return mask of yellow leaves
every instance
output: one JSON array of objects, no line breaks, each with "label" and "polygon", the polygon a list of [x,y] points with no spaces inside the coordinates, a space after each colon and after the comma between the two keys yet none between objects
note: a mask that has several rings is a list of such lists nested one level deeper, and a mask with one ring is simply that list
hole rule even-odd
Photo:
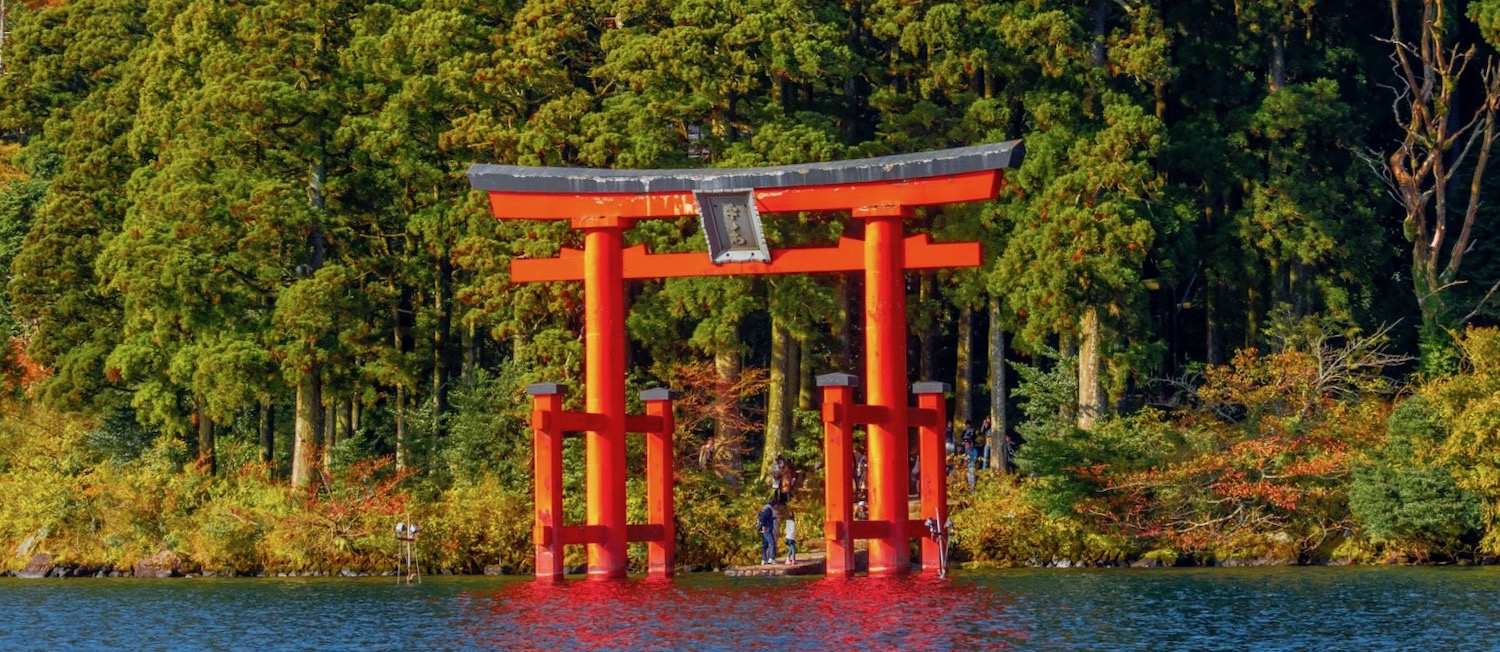
[{"label": "yellow leaves", "polygon": [[1447,443],[1451,451],[1470,457],[1477,454],[1495,456],[1500,456],[1500,395],[1491,394],[1470,402],[1456,416],[1452,423],[1452,432]]},{"label": "yellow leaves", "polygon": [[1478,377],[1470,380],[1480,380],[1487,388],[1500,384],[1500,329],[1470,327],[1465,333],[1461,344],[1466,360],[1471,367],[1473,375]]},{"label": "yellow leaves", "polygon": [[28,175],[22,170],[13,164],[15,158],[22,148],[18,143],[0,142],[0,188],[12,182],[24,180]]}]

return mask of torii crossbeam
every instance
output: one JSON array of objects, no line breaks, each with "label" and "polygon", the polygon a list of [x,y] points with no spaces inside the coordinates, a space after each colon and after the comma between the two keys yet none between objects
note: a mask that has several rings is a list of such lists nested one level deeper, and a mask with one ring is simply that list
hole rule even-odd
[{"label": "torii crossbeam", "polygon": [[[562,545],[586,543],[590,578],[624,577],[628,541],[648,542],[650,574],[671,575],[674,546],[670,393],[653,389],[647,416],[626,415],[624,280],[673,277],[863,271],[865,284],[866,403],[852,402],[853,376],[825,376],[825,434],[827,574],[846,577],[854,571],[853,539],[869,538],[871,574],[903,574],[910,568],[909,542],[926,534],[909,515],[907,496],[908,427],[921,427],[922,516],[946,522],[946,479],[941,440],[945,415],[940,387],[918,383],[919,407],[907,405],[905,274],[906,270],[978,266],[982,252],[977,242],[933,243],[925,236],[904,237],[903,220],[914,217],[916,207],[995,199],[1005,170],[1019,165],[1023,152],[1019,140],[1004,143],[850,161],[741,169],[627,170],[475,165],[468,170],[472,187],[488,192],[495,218],[565,220],[584,233],[584,250],[564,249],[557,258],[512,260],[513,282],[582,280],[585,288],[585,413],[562,412],[558,385],[534,386],[537,577],[557,580],[562,578]],[[759,214],[843,211],[866,222],[864,241],[843,237],[835,246],[769,250],[759,229]],[[638,220],[698,216],[701,210],[711,253],[650,253],[642,246],[624,248],[622,234]],[[586,524],[562,525],[559,436],[577,430],[586,431]],[[648,524],[628,525],[626,518],[625,438],[627,431],[648,434]],[[851,425],[869,425],[869,520],[853,520]],[[937,546],[923,543],[923,568],[937,569]]]}]

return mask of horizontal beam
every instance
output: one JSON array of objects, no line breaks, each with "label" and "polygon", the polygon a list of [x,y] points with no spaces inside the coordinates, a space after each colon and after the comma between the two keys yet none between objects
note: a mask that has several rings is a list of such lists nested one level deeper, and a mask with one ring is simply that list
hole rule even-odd
[{"label": "horizontal beam", "polygon": [[886,537],[889,531],[889,523],[883,521],[861,520],[855,520],[850,523],[849,531],[851,540],[861,540],[878,539]]},{"label": "horizontal beam", "polygon": [[[889,524],[883,521],[857,520],[852,522],[849,528],[851,535],[850,539],[877,539],[885,537],[889,531]],[[931,535],[924,519],[908,519],[907,524],[907,536],[913,539],[926,538]],[[837,525],[833,528],[835,536],[842,533],[838,531],[842,528]]]},{"label": "horizontal beam", "polygon": [[601,525],[566,525],[560,527],[561,543],[565,545],[573,545],[593,543],[601,543],[604,539],[605,528]]},{"label": "horizontal beam", "polygon": [[[999,170],[984,170],[946,176],[828,185],[762,188],[752,188],[757,210],[762,214],[797,212],[853,212],[882,207],[912,207],[991,200],[998,196],[1002,175]],[[516,189],[512,190],[490,190],[489,195],[492,215],[499,219],[531,219],[572,220],[581,218],[644,219],[698,216],[698,208],[691,190],[641,192],[559,193]]]},{"label": "horizontal beam", "polygon": [[[836,246],[772,250],[770,263],[753,262],[713,264],[706,252],[654,254],[648,253],[643,245],[627,248],[623,253],[624,279],[640,279],[862,271],[864,267],[863,241],[842,237]],[[980,266],[982,251],[976,242],[932,243],[928,234],[919,234],[905,238],[905,269],[931,269]],[[585,273],[582,251],[564,248],[558,257],[545,259],[516,259],[511,261],[511,281],[517,283],[583,280]]]},{"label": "horizontal beam", "polygon": [[663,525],[659,524],[632,524],[627,526],[627,542],[654,542],[663,540],[665,536],[665,529]]},{"label": "horizontal beam", "polygon": [[942,424],[939,423],[939,415],[938,411],[928,408],[908,407],[908,425],[914,427],[920,427],[939,428]]},{"label": "horizontal beam", "polygon": [[907,525],[907,532],[908,538],[915,539],[928,538],[932,535],[924,519],[909,519]]},{"label": "horizontal beam", "polygon": [[705,168],[641,170],[475,164],[468,169],[468,177],[474,189],[495,192],[524,192],[581,195],[618,194],[647,194],[680,191],[730,191],[760,188],[843,185],[951,176],[965,173],[1019,167],[1025,154],[1021,140],[972,146],[842,161],[805,163],[751,168]]},{"label": "horizontal beam", "polygon": [[[561,527],[545,526],[534,527],[533,538],[535,545],[550,545],[554,532],[560,532],[562,545],[577,545],[602,542],[605,528],[601,525],[566,525]],[[665,536],[665,527],[660,524],[627,524],[627,542],[652,542],[662,540]]]},{"label": "horizontal beam", "polygon": [[543,410],[536,410],[531,413],[531,426],[534,430],[546,432],[558,431],[564,433],[573,433],[589,431],[601,431],[606,429],[606,419],[602,414],[568,411],[554,412]]},{"label": "horizontal beam", "polygon": [[660,416],[652,415],[627,415],[625,429],[627,433],[656,433],[662,431],[663,427],[663,420]]},{"label": "horizontal beam", "polygon": [[[606,418],[601,414],[571,411],[553,412],[538,410],[531,413],[531,424],[533,429],[546,432],[556,430],[566,435],[591,431],[601,431],[606,429]],[[656,415],[626,415],[625,430],[629,433],[654,433],[663,430],[663,419]]]},{"label": "horizontal beam", "polygon": [[889,422],[891,412],[888,407],[879,405],[849,404],[845,408],[849,410],[849,420],[851,424],[859,425],[868,424],[885,424]]}]

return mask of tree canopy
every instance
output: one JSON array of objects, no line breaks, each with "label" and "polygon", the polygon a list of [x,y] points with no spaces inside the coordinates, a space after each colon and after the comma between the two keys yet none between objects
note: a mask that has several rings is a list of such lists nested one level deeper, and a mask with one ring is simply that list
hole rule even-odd
[{"label": "tree canopy", "polygon": [[[276,476],[305,486],[323,469],[391,456],[402,473],[440,485],[473,480],[513,460],[463,461],[463,455],[517,450],[515,441],[483,441],[483,427],[523,428],[523,385],[580,377],[582,288],[573,283],[511,285],[508,262],[580,245],[566,224],[494,221],[463,175],[471,163],[668,169],[796,164],[1024,139],[1028,153],[995,202],[922,211],[907,231],[984,242],[983,270],[911,274],[914,380],[959,380],[965,407],[988,395],[998,424],[1012,411],[1037,441],[1024,463],[1079,497],[1125,476],[1062,476],[1107,458],[1154,482],[1206,472],[1157,448],[1154,468],[1069,444],[1098,425],[1103,442],[1128,418],[1140,432],[1199,427],[1204,414],[1142,418],[1139,406],[1169,404],[1182,382],[1211,392],[1241,386],[1226,368],[1306,368],[1281,329],[1308,322],[1388,335],[1392,351],[1419,357],[1424,382],[1465,370],[1465,328],[1495,325],[1500,310],[1491,150],[1500,103],[1500,1],[1394,0],[1373,10],[1369,1],[941,0],[384,0],[67,0],[8,4],[0,78],[0,312],[6,377],[35,376],[23,400],[139,430],[137,455],[158,438],[181,442],[211,474],[224,442],[252,442]],[[698,391],[751,386],[686,435],[736,442],[729,463],[817,445],[812,374],[861,370],[857,276],[631,281],[629,335],[633,386],[712,376]],[[1343,446],[1385,447],[1359,478],[1385,478],[1484,523],[1471,500],[1495,489],[1472,459],[1454,482],[1433,479],[1440,462],[1401,466],[1400,451],[1479,446],[1479,425],[1433,436],[1399,411],[1386,440],[1341,430],[1296,455],[1343,464]],[[862,236],[850,216],[819,214],[768,217],[768,237],[781,248]],[[1422,516],[1369,507],[1393,498],[1366,485],[1355,504],[1384,515],[1379,537],[1461,536]],[[702,249],[696,219],[642,223],[626,239],[660,252]],[[1023,360],[1022,398],[1064,387],[1068,399],[1017,410],[1003,370]],[[1228,460],[1261,435],[1217,426],[1214,452]],[[1287,432],[1323,432],[1333,408],[1317,422],[1278,412]],[[969,382],[979,360],[998,371],[996,384]]]}]

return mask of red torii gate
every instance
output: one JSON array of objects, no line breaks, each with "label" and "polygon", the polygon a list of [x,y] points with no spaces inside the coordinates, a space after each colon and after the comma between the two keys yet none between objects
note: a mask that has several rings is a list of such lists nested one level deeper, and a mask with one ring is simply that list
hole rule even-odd
[{"label": "red torii gate", "polygon": [[[853,403],[855,376],[833,373],[817,378],[824,391],[827,575],[846,577],[854,572],[853,540],[870,539],[870,574],[905,574],[910,568],[909,540],[923,537],[922,568],[939,568],[939,543],[929,538],[921,519],[910,519],[907,496],[908,427],[919,428],[921,515],[943,524],[947,520],[943,383],[915,383],[919,406],[907,406],[905,271],[980,265],[978,242],[933,244],[926,235],[905,237],[902,220],[914,217],[915,207],[995,199],[1006,168],[1018,167],[1023,153],[1019,140],[1005,143],[841,162],[740,169],[627,170],[473,165],[468,174],[472,187],[489,193],[493,215],[500,219],[566,219],[584,234],[584,250],[564,249],[557,258],[512,260],[512,282],[583,281],[585,292],[585,412],[563,411],[561,385],[546,383],[527,388],[533,399],[536,577],[561,580],[563,545],[586,544],[590,578],[624,577],[628,542],[647,541],[650,575],[672,575],[674,543],[672,392],[660,389],[643,392],[647,415],[626,414],[624,280],[698,276],[864,271],[865,286],[866,403]],[[760,231],[759,213],[848,211],[866,224],[864,241],[842,237],[836,246],[769,250]],[[623,234],[637,220],[701,215],[711,253],[652,254],[643,246],[623,247]],[[581,431],[586,437],[586,521],[582,526],[562,524],[561,438]],[[647,434],[648,524],[630,525],[626,520],[625,433]],[[852,497],[852,427],[868,425],[868,520],[854,520]]]}]

